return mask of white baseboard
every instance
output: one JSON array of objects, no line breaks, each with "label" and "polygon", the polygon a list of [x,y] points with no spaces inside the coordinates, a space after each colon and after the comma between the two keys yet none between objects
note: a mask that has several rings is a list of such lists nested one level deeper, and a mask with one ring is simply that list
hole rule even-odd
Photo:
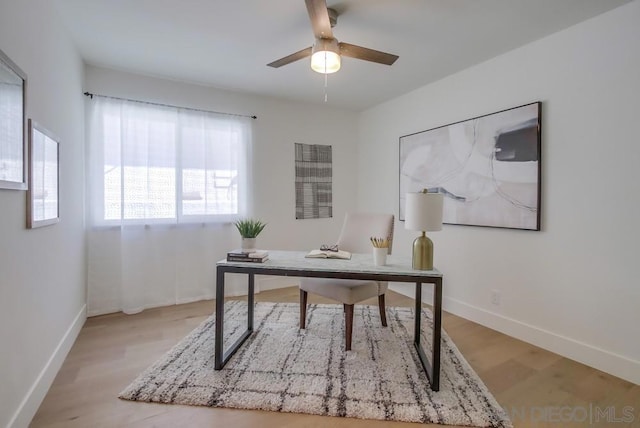
[{"label": "white baseboard", "polygon": [[[275,289],[297,286],[300,279],[292,277],[285,277],[263,276],[257,275],[255,279],[255,293]],[[247,282],[246,275],[229,275],[225,283],[225,297],[235,297],[247,295]],[[186,297],[178,299],[174,302],[163,302],[148,306],[128,310],[125,314],[135,314],[145,310],[160,307],[170,306],[176,304],[184,304],[198,301],[215,299],[215,292],[213,293],[206,293],[196,296]],[[87,317],[91,317],[114,313],[123,312],[121,307],[113,307],[109,308],[101,308],[98,310],[94,309],[87,313]]]},{"label": "white baseboard", "polygon": [[191,303],[206,300],[211,300],[215,299],[215,295],[214,293],[208,294],[210,293],[206,293],[196,297],[192,297],[177,299],[175,304],[177,305]]},{"label": "white baseboard", "polygon": [[[636,384],[640,384],[640,362],[565,336],[480,308],[455,299],[444,297],[443,302],[443,309],[448,312],[526,342],[618,377]],[[415,296],[414,286],[394,285],[389,286],[392,290],[404,295],[411,297]],[[423,302],[428,303],[432,301],[430,292],[423,292]]]},{"label": "white baseboard", "polygon": [[24,398],[6,428],[20,428],[28,426],[41,404],[78,335],[86,319],[86,303],[81,309],[67,330],[54,351]]}]

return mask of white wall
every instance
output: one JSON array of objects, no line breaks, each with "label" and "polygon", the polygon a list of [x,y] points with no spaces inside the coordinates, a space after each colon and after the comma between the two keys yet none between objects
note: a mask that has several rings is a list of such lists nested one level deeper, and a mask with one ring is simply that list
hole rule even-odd
[{"label": "white wall", "polygon": [[[36,230],[25,230],[26,192],[0,189],[0,425],[27,426],[83,323],[85,311],[85,245],[83,219],[83,89],[98,93],[213,110],[255,114],[255,215],[270,222],[260,238],[266,248],[306,249],[337,235],[344,212],[357,206],[363,209],[397,212],[397,164],[399,136],[537,100],[543,101],[543,231],[528,232],[449,226],[434,236],[437,266],[445,273],[445,306],[449,310],[640,384],[640,343],[637,339],[639,288],[631,270],[639,237],[638,218],[640,202],[634,183],[639,177],[634,167],[640,162],[640,147],[634,125],[639,114],[638,93],[640,1],[631,4],[447,78],[358,115],[354,113],[254,96],[89,67],[85,86],[81,61],[60,25],[51,2],[44,0],[0,1],[0,46],[28,75],[28,114],[61,138],[61,223]],[[295,221],[294,217],[293,142],[332,144],[334,149],[334,219]],[[238,242],[232,228],[225,226],[216,236],[219,256]],[[413,236],[399,225],[394,252],[408,255]],[[498,309],[488,302],[491,289],[502,291],[502,304]],[[355,162],[359,165],[357,185],[353,180]]]},{"label": "white wall", "polygon": [[[444,272],[445,309],[636,383],[640,383],[640,344],[637,331],[640,320],[640,289],[635,269],[640,237],[640,194],[639,189],[640,141],[638,137],[640,71],[640,0],[625,6],[451,76],[364,112],[359,121],[358,208],[398,211],[398,140],[401,136],[535,101],[543,101],[542,136],[542,232],[532,232],[445,225],[443,231],[431,234],[435,244],[435,265]],[[400,224],[393,251],[409,254],[414,233],[403,230]],[[491,305],[490,294],[493,289],[501,290],[501,306]]]},{"label": "white wall", "polygon": [[[133,74],[87,65],[86,70],[86,90],[92,93],[222,112],[256,115],[253,130],[253,189],[254,195],[252,215],[269,223],[259,237],[258,247],[290,250],[306,250],[337,238],[345,211],[355,207],[355,187],[354,172],[357,131],[357,114],[351,111],[331,109],[324,106],[303,104]],[[295,220],[294,161],[294,143],[332,145],[333,161],[333,219]],[[214,298],[214,262],[225,257],[227,251],[240,246],[240,237],[232,224],[220,226],[203,228],[201,232],[208,234],[211,245],[204,250],[210,253],[211,269],[203,274],[202,281],[211,287],[205,294],[194,298]],[[262,289],[295,284],[295,280],[266,277],[256,280],[257,289]],[[202,252],[204,247],[188,236],[193,233],[193,228],[183,228],[177,232],[184,243],[192,239],[193,245],[182,246]],[[246,294],[245,279],[237,293]],[[100,239],[109,239],[109,231],[102,231]],[[232,286],[226,294],[236,294]],[[92,304],[89,313],[94,313]]]},{"label": "white wall", "polygon": [[0,190],[0,426],[26,426],[38,407],[84,321],[85,293],[85,246],[83,218],[83,128],[84,118],[82,90],[83,68],[82,62],[68,38],[49,0],[0,0],[0,47],[27,75],[27,117],[32,118],[60,138],[60,222],[52,226],[30,230],[26,230],[26,191]]}]

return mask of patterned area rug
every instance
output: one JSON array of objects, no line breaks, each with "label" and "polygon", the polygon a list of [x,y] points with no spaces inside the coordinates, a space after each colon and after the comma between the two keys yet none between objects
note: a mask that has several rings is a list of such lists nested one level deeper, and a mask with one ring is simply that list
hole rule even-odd
[{"label": "patterned area rug", "polygon": [[[213,369],[215,317],[210,317],[141,375],[120,394],[120,398],[139,401],[303,413],[371,419],[488,427],[512,427],[511,423],[503,410],[462,356],[449,337],[443,331],[441,386],[440,392],[432,392],[413,346],[413,309],[387,307],[388,328],[381,327],[377,306],[356,305],[352,351],[343,352],[343,309],[341,305],[309,305],[307,330],[298,330],[299,305],[287,303],[257,303],[255,307],[255,332],[220,372]],[[226,343],[232,343],[246,325],[246,302],[233,302],[225,304],[225,328],[230,334],[224,338]],[[424,309],[422,341],[428,356],[432,317],[431,312]]]}]

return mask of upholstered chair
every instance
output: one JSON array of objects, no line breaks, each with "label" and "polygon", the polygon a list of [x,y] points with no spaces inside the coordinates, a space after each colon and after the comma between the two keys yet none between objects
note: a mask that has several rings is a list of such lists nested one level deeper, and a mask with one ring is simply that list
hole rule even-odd
[{"label": "upholstered chair", "polygon": [[[377,295],[381,321],[383,326],[387,327],[385,307],[385,295],[388,283],[366,280],[355,280],[320,278],[301,278],[300,287],[300,328],[305,330],[306,320],[307,298],[308,293],[316,294],[343,303],[345,316],[345,350],[351,350],[351,342],[353,326],[354,304]],[[346,213],[341,233],[337,243],[339,249],[355,253],[372,254],[372,245],[369,237],[389,238],[390,242],[388,251],[391,255],[393,236],[394,216],[390,214]]]}]

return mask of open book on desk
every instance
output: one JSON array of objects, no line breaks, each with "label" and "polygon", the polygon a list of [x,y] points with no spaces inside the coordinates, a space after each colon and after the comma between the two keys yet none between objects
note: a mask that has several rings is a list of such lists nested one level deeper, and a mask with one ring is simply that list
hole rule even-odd
[{"label": "open book on desk", "polygon": [[347,251],[340,250],[336,251],[322,250],[312,250],[304,257],[311,258],[323,258],[346,259],[351,259],[351,253]]}]

